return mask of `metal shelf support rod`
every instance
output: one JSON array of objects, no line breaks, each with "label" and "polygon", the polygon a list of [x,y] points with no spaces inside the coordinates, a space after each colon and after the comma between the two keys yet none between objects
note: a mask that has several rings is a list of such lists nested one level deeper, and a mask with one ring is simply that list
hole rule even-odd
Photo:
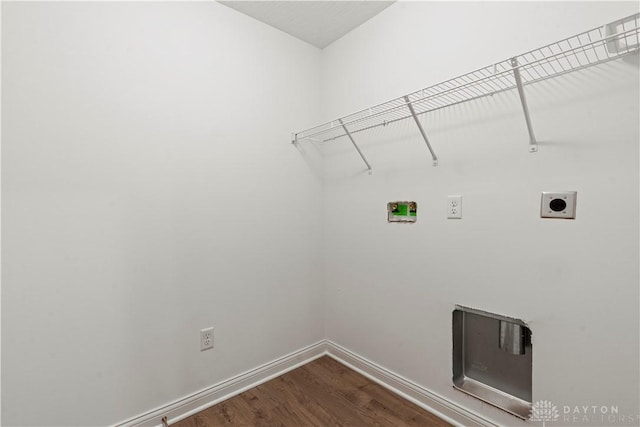
[{"label": "metal shelf support rod", "polygon": [[351,134],[343,122],[342,119],[338,119],[340,124],[348,137],[366,165],[370,175],[372,171],[372,170],[371,166],[357,145]]},{"label": "metal shelf support rod", "polygon": [[404,96],[405,101],[418,128],[432,156],[433,162],[432,161],[433,166],[438,166],[438,159],[432,147],[422,126],[418,118],[411,102],[410,101],[408,96]]},{"label": "metal shelf support rod", "polygon": [[511,64],[513,68],[514,77],[521,102],[529,135],[530,136],[529,149],[530,152],[537,152],[537,142],[534,133],[530,117],[529,111],[522,81],[520,74],[520,67],[519,69],[517,58],[513,57],[511,60]]}]

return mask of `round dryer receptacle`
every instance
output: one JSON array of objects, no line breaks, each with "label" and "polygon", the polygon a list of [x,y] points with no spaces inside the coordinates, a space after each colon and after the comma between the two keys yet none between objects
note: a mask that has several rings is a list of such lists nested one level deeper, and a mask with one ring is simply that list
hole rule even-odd
[{"label": "round dryer receptacle", "polygon": [[549,205],[550,209],[555,212],[560,212],[565,210],[567,206],[567,204],[564,199],[557,198],[550,201]]}]

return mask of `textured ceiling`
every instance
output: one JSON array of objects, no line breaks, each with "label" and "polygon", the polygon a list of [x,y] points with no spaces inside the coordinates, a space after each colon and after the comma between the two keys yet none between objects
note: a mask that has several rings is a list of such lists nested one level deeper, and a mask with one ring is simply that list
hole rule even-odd
[{"label": "textured ceiling", "polygon": [[225,1],[217,0],[223,4],[322,49],[391,5],[394,1],[345,1],[339,0],[325,1]]}]

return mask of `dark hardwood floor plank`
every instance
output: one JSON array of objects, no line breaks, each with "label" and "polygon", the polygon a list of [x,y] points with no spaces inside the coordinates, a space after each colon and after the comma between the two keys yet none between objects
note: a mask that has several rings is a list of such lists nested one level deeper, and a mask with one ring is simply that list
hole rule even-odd
[{"label": "dark hardwood floor plank", "polygon": [[215,427],[219,426],[250,427],[361,427],[368,426],[393,427],[412,426],[445,427],[449,424],[414,404],[394,394],[326,355],[303,366],[247,391],[175,424],[176,427]]},{"label": "dark hardwood floor plank", "polygon": [[262,385],[260,392],[269,395],[268,399],[273,399],[274,402],[279,402],[279,406],[288,411],[290,414],[295,413],[302,424],[298,425],[327,425],[333,421],[332,415],[326,411],[323,407],[319,407],[316,401],[311,398],[299,384],[286,374]]},{"label": "dark hardwood floor plank", "polygon": [[359,408],[355,407],[342,395],[336,392],[305,366],[289,373],[293,381],[300,383],[305,384],[304,391],[313,401],[317,407],[325,408],[330,417],[331,425],[345,425],[341,423],[349,425],[363,425],[371,423]]},{"label": "dark hardwood floor plank", "polygon": [[341,363],[330,357],[323,357],[311,362],[305,366],[312,367],[319,374],[325,373],[325,379],[339,385],[342,383],[346,382],[351,386],[357,388],[371,383],[371,381],[362,375],[351,369]]},{"label": "dark hardwood floor plank", "polygon": [[[359,424],[365,422],[369,425],[394,426],[405,425],[412,417],[396,412],[393,408],[406,401],[394,395],[371,381],[362,375],[348,368],[334,360],[328,358],[322,361],[322,370],[318,366],[308,365],[319,381],[325,383],[327,392],[333,393],[342,400],[346,400],[351,411],[363,418],[353,421]],[[377,396],[380,401],[374,400],[367,390],[371,385],[379,388],[385,392]],[[384,399],[386,395],[395,397],[395,399]],[[412,404],[412,409],[416,406]]]},{"label": "dark hardwood floor plank", "polygon": [[[345,425],[371,425],[394,426],[412,424],[411,417],[404,419],[384,406],[379,404],[374,408],[371,397],[362,388],[373,383],[361,375],[333,360],[324,358],[312,363],[304,367],[314,375],[314,379],[324,386],[323,391],[328,394],[332,394],[337,401],[333,405],[345,405],[349,411],[350,418],[341,414]],[[385,393],[390,394],[386,389]]]},{"label": "dark hardwood floor plank", "polygon": [[372,382],[362,390],[371,398],[368,407],[375,411],[376,408],[385,407],[384,413],[391,414],[395,420],[402,420],[404,426],[447,425],[443,420],[425,410],[419,411],[415,411],[416,405],[401,397],[388,391],[384,387]]},{"label": "dark hardwood floor plank", "polygon": [[372,383],[369,379],[336,361],[328,357],[324,357],[311,363],[306,367],[315,375],[318,380],[323,382],[333,390],[341,395],[353,405],[362,407],[369,399],[361,393],[361,389]]},{"label": "dark hardwood floor plank", "polygon": [[237,406],[238,396],[236,396],[215,406],[218,410],[209,412],[205,411],[199,413],[195,415],[196,421],[196,427],[221,426],[249,426],[251,425],[247,419],[246,419],[242,408]]}]

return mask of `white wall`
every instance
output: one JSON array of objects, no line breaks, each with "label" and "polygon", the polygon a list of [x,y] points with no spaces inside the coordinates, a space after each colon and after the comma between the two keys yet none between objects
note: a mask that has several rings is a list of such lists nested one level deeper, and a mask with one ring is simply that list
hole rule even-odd
[{"label": "white wall", "polygon": [[[374,176],[366,175],[355,151],[344,141],[325,146],[325,193],[315,146],[301,143],[299,152],[286,143],[290,132],[360,109],[637,11],[635,3],[397,3],[322,52],[215,3],[2,3],[2,193],[3,201],[2,337],[3,425],[100,425],[122,421],[310,344],[326,336],[330,339],[458,403],[507,425],[518,421],[451,389],[451,311],[456,303],[526,319],[534,332],[534,399],[549,399],[560,405],[619,405],[621,413],[638,414],[638,239],[638,56],[527,88],[534,126],[541,142],[539,154],[527,153],[527,135],[515,92],[437,112],[424,120],[442,164],[432,169],[426,149],[411,122],[362,138],[362,147],[374,166]],[[574,222],[538,219],[540,190],[578,190],[578,217]],[[386,224],[385,202],[407,198],[419,202],[419,223],[402,226]],[[463,194],[464,219],[445,220],[445,195]],[[198,329],[215,325],[216,349],[198,352]],[[612,209],[606,202],[627,199],[628,209]]]},{"label": "white wall", "polygon": [[[172,3],[90,2],[2,3],[2,193],[3,201],[2,340],[2,425],[101,425],[115,423],[167,403],[322,339],[321,226],[321,178],[289,142],[291,130],[318,122],[319,50],[214,2]],[[199,352],[199,328],[215,326],[215,350]]]},{"label": "white wall", "polygon": [[[327,338],[451,400],[505,425],[525,424],[451,388],[451,313],[456,303],[527,320],[533,330],[534,400],[550,400],[557,405],[618,405],[620,414],[638,416],[639,339],[638,169],[638,55],[630,58],[526,87],[534,128],[540,141],[538,154],[529,154],[526,129],[517,93],[506,93],[431,114],[423,120],[441,164],[435,168],[414,124],[410,121],[356,137],[374,169],[371,177],[347,140],[325,145],[325,214]],[[332,119],[464,73],[638,11],[637,3],[519,3],[398,2],[323,51],[322,100],[324,119]],[[541,191],[578,190],[577,220],[545,220],[538,218]],[[417,225],[386,224],[386,203],[393,200],[417,200],[419,209]],[[446,195],[462,194],[463,220],[446,220]]]}]

